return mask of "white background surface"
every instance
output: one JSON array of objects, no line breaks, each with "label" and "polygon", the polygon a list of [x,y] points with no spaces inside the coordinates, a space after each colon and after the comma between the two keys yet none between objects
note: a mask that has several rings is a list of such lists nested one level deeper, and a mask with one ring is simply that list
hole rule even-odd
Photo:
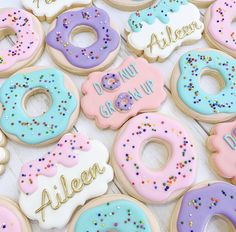
[{"label": "white background surface", "polygon": [[[182,113],[174,104],[169,88],[169,84],[172,70],[179,57],[190,49],[207,47],[207,43],[203,39],[191,46],[182,47],[172,54],[165,62],[160,64],[156,63],[152,64],[160,68],[165,78],[166,90],[168,94],[168,98],[158,112],[168,115],[180,121],[190,132],[195,140],[198,158],[198,170],[196,182],[220,179],[214,172],[208,163],[209,153],[205,147],[205,143],[212,125],[207,124],[196,121]],[[53,145],[41,148],[32,148],[23,146],[9,141],[7,147],[11,154],[11,158],[5,174],[0,179],[0,194],[5,195],[17,201],[18,197],[18,190],[17,181],[20,170],[23,163],[44,155],[47,151],[52,149]],[[111,152],[112,145],[116,134],[116,131],[98,129],[93,121],[86,118],[81,111],[76,127],[80,132],[84,133],[91,138],[97,139],[103,142]],[[106,10],[118,27],[122,36],[122,47],[119,55],[112,66],[115,67],[119,65],[123,59],[131,54],[126,47],[126,42],[123,31],[130,13],[120,11],[109,6],[101,0],[96,0],[93,4]],[[160,146],[152,143],[144,149],[143,160],[151,167],[162,167],[167,159],[166,151]],[[160,232],[165,232],[169,231],[169,224],[173,209],[177,201],[164,205],[156,206],[152,205],[148,206],[155,215],[160,225]],[[36,96],[28,103],[30,113],[38,113],[46,110],[49,102],[44,96]],[[212,232],[228,232],[226,225],[222,220],[217,218],[212,220],[205,231]],[[43,55],[35,65],[56,66],[45,51]],[[0,7],[22,7],[19,0],[0,0]],[[205,82],[203,86],[207,86],[208,91],[216,91],[218,87],[216,82],[208,78],[204,78]],[[82,77],[68,73],[80,91],[81,84],[86,80],[86,77]],[[117,181],[116,178],[110,186],[109,192],[114,193],[124,192]],[[8,38],[4,41],[0,41],[0,49],[6,48],[12,44],[12,40]],[[89,39],[83,35],[75,38],[77,44],[79,39],[81,45],[83,38],[86,43]],[[33,227],[33,231],[44,231],[38,227],[37,222],[32,222]],[[48,24],[43,22],[45,33],[48,29]],[[204,16],[205,9],[201,10],[202,16]],[[52,231],[65,231],[66,229]],[[5,80],[0,79],[0,84]]]}]

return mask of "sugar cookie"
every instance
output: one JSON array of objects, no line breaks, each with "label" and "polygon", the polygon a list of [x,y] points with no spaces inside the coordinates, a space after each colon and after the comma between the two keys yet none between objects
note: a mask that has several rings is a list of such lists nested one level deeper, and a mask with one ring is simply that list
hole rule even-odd
[{"label": "sugar cookie", "polygon": [[96,120],[97,125],[101,128],[105,128],[118,129],[130,118],[140,112],[151,111],[156,110],[166,98],[166,94],[164,88],[164,79],[161,73],[144,59],[140,58],[136,59],[132,57],[129,57],[117,68],[113,70],[102,72],[97,72],[90,74],[88,80],[83,84],[82,89],[84,96],[82,97],[81,104],[83,111],[88,117]]},{"label": "sugar cookie", "polygon": [[158,224],[154,216],[148,208],[144,205],[136,200],[125,195],[117,194],[111,195],[106,195],[91,201],[81,209],[75,213],[70,223],[68,228],[68,232],[80,232],[84,231],[88,232],[103,231],[112,231],[143,232],[160,232]]},{"label": "sugar cookie", "polygon": [[0,77],[7,77],[9,76],[18,70],[26,66],[29,66],[35,62],[41,55],[44,49],[44,33],[41,25],[37,18],[33,15],[22,9],[12,8],[2,8],[0,11],[0,40],[1,40],[8,35],[15,35],[17,39],[16,43],[8,49],[1,49],[0,54]]},{"label": "sugar cookie", "polygon": [[[236,60],[229,56],[219,51],[211,49],[202,49],[188,52],[181,57],[178,63],[173,70],[171,82],[171,87],[173,98],[181,110],[192,117],[199,120],[213,123],[218,122],[225,121],[232,118],[236,115],[236,74],[235,76],[236,68]],[[209,94],[202,90],[199,83],[200,77],[205,74],[208,74],[218,79],[222,89],[216,94]]]},{"label": "sugar cookie", "polygon": [[[193,184],[196,174],[196,156],[191,139],[183,127],[176,121],[156,113],[145,113],[137,116],[128,121],[120,131],[114,143],[112,162],[117,178],[128,193],[136,198],[148,203],[162,203],[167,202],[179,196],[180,195]],[[169,160],[166,166],[161,170],[152,170],[146,167],[141,158],[142,149],[147,143],[152,141],[165,144],[166,148],[168,148]]]},{"label": "sugar cookie", "polygon": [[65,10],[74,7],[89,6],[92,2],[92,0],[62,0],[64,1],[58,0],[21,0],[24,7],[28,10],[32,12],[35,16],[39,18],[40,21],[45,21],[51,22],[61,13]]},{"label": "sugar cookie", "polygon": [[216,0],[189,0],[189,2],[190,2],[198,6],[198,7],[205,8],[207,7],[215,1]]},{"label": "sugar cookie", "polygon": [[154,6],[132,14],[128,21],[128,25],[126,29],[128,43],[132,50],[139,55],[143,54],[151,63],[157,60],[162,61],[168,57],[175,49],[184,44],[192,42],[201,39],[204,26],[200,19],[200,13],[197,7],[186,0],[177,1],[167,0],[161,0]]},{"label": "sugar cookie", "polygon": [[21,212],[17,204],[8,198],[1,196],[0,197],[0,231],[3,232],[32,232],[31,227],[29,222]]},{"label": "sugar cookie", "polygon": [[[80,107],[78,90],[69,77],[68,77],[62,72],[54,68],[31,67],[31,68],[24,69],[14,75],[4,82],[0,89],[0,125],[5,134],[14,141],[30,145],[45,145],[53,142],[57,140],[65,133],[71,130],[77,119]],[[26,104],[28,99],[33,95],[39,93],[46,94],[51,101],[51,105],[48,111],[36,117],[29,116],[26,110]]]},{"label": "sugar cookie", "polygon": [[210,6],[205,16],[205,36],[210,45],[219,49],[227,53],[236,58],[236,31],[232,24],[236,16],[236,1],[234,0],[218,0]]},{"label": "sugar cookie", "polygon": [[155,0],[106,0],[106,2],[114,7],[115,7],[121,10],[128,11],[136,10],[145,8],[151,6],[151,4],[155,2]]},{"label": "sugar cookie", "polygon": [[[111,64],[119,52],[120,44],[120,37],[118,33],[114,28],[110,22],[110,19],[108,15],[104,10],[94,7],[89,7],[91,8],[77,9],[68,11],[62,14],[54,21],[46,38],[47,46],[48,50],[56,64],[68,71],[73,73],[77,73],[81,75],[86,75],[93,71],[103,70]],[[73,45],[69,38],[74,35],[82,31],[96,33],[97,41],[88,47],[84,48]]]},{"label": "sugar cookie", "polygon": [[1,175],[5,172],[6,166],[9,160],[9,151],[5,148],[4,147],[6,146],[7,140],[4,134],[3,134],[1,130],[0,131],[0,175]]},{"label": "sugar cookie", "polygon": [[187,192],[179,201],[174,211],[171,223],[171,227],[170,232],[204,232],[207,225],[214,216],[219,216],[226,220],[230,228],[229,232],[235,232],[236,228],[236,216],[235,212],[236,198],[236,187],[230,184],[223,182],[210,182],[208,183],[202,183],[197,185],[192,189]]},{"label": "sugar cookie", "polygon": [[213,153],[210,158],[211,162],[218,173],[224,178],[232,180],[233,183],[236,184],[236,129],[236,119],[233,121],[219,124],[213,127],[211,131],[211,134],[208,140],[207,145],[210,151]]},{"label": "sugar cookie", "polygon": [[85,204],[86,200],[105,194],[108,188],[108,184],[113,178],[113,169],[107,164],[109,157],[109,153],[105,146],[100,142],[96,140],[89,140],[81,134],[65,134],[53,150],[41,158],[27,163],[22,167],[19,179],[20,192],[19,203],[22,210],[30,219],[38,221],[41,227],[45,229],[56,228],[61,228],[67,224],[74,210],[79,206]]}]

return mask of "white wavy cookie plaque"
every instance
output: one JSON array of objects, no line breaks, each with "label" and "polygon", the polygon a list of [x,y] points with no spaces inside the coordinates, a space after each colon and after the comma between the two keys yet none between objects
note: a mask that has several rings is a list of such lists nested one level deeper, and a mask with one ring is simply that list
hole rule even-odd
[{"label": "white wavy cookie plaque", "polygon": [[60,228],[66,225],[75,209],[79,206],[84,204],[87,200],[104,194],[108,188],[108,184],[113,178],[113,170],[107,163],[109,158],[109,154],[106,148],[101,142],[94,140],[89,140],[81,134],[66,134],[59,142],[54,150],[41,158],[25,164],[22,168],[19,179],[20,192],[19,203],[22,210],[27,217],[33,220],[37,220],[42,228],[46,229],[55,228]]},{"label": "white wavy cookie plaque", "polygon": [[200,13],[197,7],[186,0],[178,1],[180,0],[161,0],[155,6],[147,8],[144,10],[131,14],[131,15],[128,21],[128,25],[126,29],[128,42],[129,46],[139,55],[143,54],[148,60],[153,62],[157,60],[161,61],[167,58],[175,49],[184,44],[192,42],[201,39],[204,26],[200,19]]},{"label": "white wavy cookie plaque", "polygon": [[63,11],[72,7],[80,7],[89,6],[92,2],[92,0],[21,0],[23,5],[27,10],[32,11],[34,15],[40,19],[42,21],[46,20],[50,22],[58,15]]},{"label": "white wavy cookie plaque", "polygon": [[8,163],[9,159],[9,152],[5,147],[7,143],[7,140],[5,136],[0,129],[0,175],[1,175],[5,172],[7,163]]}]

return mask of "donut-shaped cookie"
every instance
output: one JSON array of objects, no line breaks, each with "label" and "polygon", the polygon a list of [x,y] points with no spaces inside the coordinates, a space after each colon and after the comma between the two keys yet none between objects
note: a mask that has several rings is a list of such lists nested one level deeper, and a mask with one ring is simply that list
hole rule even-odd
[{"label": "donut-shaped cookie", "polygon": [[208,149],[213,153],[210,157],[211,163],[219,175],[220,175],[225,178],[231,180],[236,186],[236,130],[236,119],[233,121],[219,124],[213,127],[211,131],[211,134],[207,142]]},{"label": "donut-shaped cookie", "polygon": [[[86,75],[93,71],[103,70],[112,63],[119,51],[120,45],[120,36],[110,23],[110,19],[108,15],[104,10],[94,7],[73,10],[70,10],[62,14],[54,21],[46,38],[47,46],[48,50],[56,64],[57,64],[68,71],[73,73],[77,73],[81,75]],[[71,43],[70,38],[73,34],[76,34],[82,31],[96,33],[97,41],[88,47],[84,48],[75,46]]]},{"label": "donut-shaped cookie", "polygon": [[66,9],[73,7],[78,7],[87,6],[91,4],[93,0],[62,0],[64,1],[56,0],[21,0],[23,5],[26,9],[30,11],[37,17],[38,17],[40,21],[45,21],[51,22],[61,13]]},{"label": "donut-shaped cookie", "polygon": [[[199,120],[214,123],[228,120],[232,118],[236,115],[236,74],[235,76],[236,68],[236,60],[229,56],[219,51],[211,49],[203,49],[188,52],[181,57],[178,63],[175,67],[172,74],[171,87],[173,98],[181,110],[192,117]],[[202,75],[208,74],[218,80],[221,86],[221,90],[215,94],[209,94],[201,88],[199,82]]]},{"label": "donut-shaped cookie", "polygon": [[21,212],[17,204],[8,198],[1,196],[0,197],[0,231],[3,232],[32,232],[31,227],[29,222]]},{"label": "donut-shaped cookie", "polygon": [[151,6],[151,4],[155,2],[155,0],[106,0],[106,2],[112,6],[117,8],[121,10],[128,11],[136,10],[145,8]]},{"label": "donut-shaped cookie", "polygon": [[188,0],[175,1],[171,0],[160,0],[156,5],[134,13],[129,17],[128,24],[126,28],[128,46],[138,55],[144,55],[150,62],[163,61],[171,55],[175,49],[185,44],[188,44],[201,39],[204,26],[200,19],[200,13],[198,8],[194,5],[188,2]]},{"label": "donut-shaped cookie", "polygon": [[205,8],[207,7],[215,1],[216,0],[189,0],[189,2],[190,2],[198,6],[198,7]]},{"label": "donut-shaped cookie", "polygon": [[236,187],[230,184],[223,182],[209,182],[199,184],[190,190],[179,200],[173,213],[170,232],[202,232],[206,231],[207,225],[214,216],[219,216],[223,218],[229,225],[229,232],[235,232],[236,228],[236,216],[235,212],[236,198]]},{"label": "donut-shaped cookie", "polygon": [[[70,79],[70,78],[60,71],[54,68],[49,68],[35,67],[21,70],[20,72],[15,74],[6,81],[3,84],[0,89],[0,125],[5,134],[14,141],[30,145],[43,145],[51,143],[57,140],[66,132],[70,131],[77,119],[79,111],[79,96],[77,88]],[[49,110],[41,115],[36,117],[32,117],[27,114],[26,107],[27,100],[33,95],[37,94],[42,93],[49,97],[51,104]]]},{"label": "donut-shaped cookie", "polygon": [[13,46],[8,49],[0,49],[0,77],[7,77],[25,66],[29,66],[35,62],[41,55],[44,49],[44,33],[41,25],[37,18],[23,9],[11,8],[4,8],[0,10],[0,40],[9,35],[15,35],[17,40]]},{"label": "donut-shaped cookie", "polygon": [[236,31],[235,27],[233,27],[232,23],[233,23],[236,17],[236,1],[234,0],[218,0],[210,6],[205,16],[205,21],[204,19],[205,27],[205,36],[210,45],[219,49],[227,53],[236,58]]},{"label": "donut-shaped cookie", "polygon": [[[162,203],[167,202],[175,198],[181,194],[193,184],[196,174],[196,156],[191,139],[186,131],[179,123],[174,120],[156,113],[144,113],[133,118],[124,125],[117,137],[114,144],[114,152],[112,160],[116,175],[119,181],[128,193],[136,198],[149,203]],[[148,169],[142,160],[142,150],[145,145],[152,141],[164,144],[168,148],[169,160],[165,167],[161,171]]]},{"label": "donut-shaped cookie", "polygon": [[154,216],[151,212],[146,206],[134,199],[124,195],[118,194],[111,195],[106,195],[91,201],[87,204],[81,209],[75,213],[68,227],[68,232],[80,232],[84,231],[88,232],[103,231],[112,231],[143,232],[160,232],[158,224]]}]

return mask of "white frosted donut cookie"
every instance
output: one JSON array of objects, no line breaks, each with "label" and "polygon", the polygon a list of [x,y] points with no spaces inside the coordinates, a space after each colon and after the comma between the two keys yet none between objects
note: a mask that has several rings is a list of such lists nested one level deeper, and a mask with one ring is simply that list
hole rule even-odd
[{"label": "white frosted donut cookie", "polygon": [[68,223],[75,209],[79,206],[84,205],[87,200],[100,196],[106,193],[108,189],[108,183],[112,181],[113,177],[113,171],[111,166],[107,163],[109,159],[109,153],[106,147],[98,140],[91,140],[79,133],[65,134],[52,151],[39,158],[24,164],[21,170],[18,181],[20,189],[19,205],[27,217],[33,220],[37,220],[43,229],[62,228]]},{"label": "white frosted donut cookie", "polygon": [[198,7],[205,8],[207,7],[215,1],[216,0],[189,0],[189,2],[190,2],[198,6]]},{"label": "white frosted donut cookie", "polygon": [[9,161],[10,155],[9,157],[9,152],[5,147],[7,143],[7,140],[5,136],[1,130],[0,131],[0,175],[1,175],[5,172],[6,168],[6,166]]},{"label": "white frosted donut cookie", "polygon": [[22,9],[12,8],[2,8],[0,11],[0,41],[7,36],[12,35],[16,35],[16,41],[14,45],[8,49],[0,49],[0,77],[7,77],[14,73],[18,70],[26,66],[32,65],[41,55],[44,49],[44,34],[41,23],[39,21],[35,16],[28,12]]},{"label": "white frosted donut cookie", "polygon": [[104,231],[108,231],[141,232],[160,232],[159,227],[154,215],[152,213],[145,205],[132,198],[125,195],[117,194],[107,195],[98,198],[91,201],[75,213],[68,227],[68,232],[87,232]]},{"label": "white frosted donut cookie", "polygon": [[130,48],[138,55],[143,55],[151,62],[162,61],[169,57],[174,51],[174,50],[183,45],[191,43],[201,39],[204,26],[200,19],[201,16],[198,8],[187,0],[176,1],[170,0],[160,0],[156,5],[134,13],[129,17],[128,24],[125,30],[127,35],[127,41]]},{"label": "white frosted donut cookie", "polygon": [[79,7],[86,6],[90,5],[92,2],[92,0],[21,0],[24,7],[28,10],[32,12],[35,16],[39,18],[40,21],[45,21],[52,22],[60,13],[69,8]]},{"label": "white frosted donut cookie", "polygon": [[[103,10],[96,7],[83,8],[85,9],[78,8],[65,12],[58,16],[56,20],[52,24],[46,39],[47,47],[48,51],[55,63],[64,69],[70,72],[82,75],[86,75],[94,71],[100,71],[105,69],[111,64],[118,54],[120,47],[120,36],[119,34],[110,21],[110,18],[106,11]],[[89,32],[96,35],[96,40],[92,45],[85,47],[76,46],[72,43],[71,38],[80,32]]]},{"label": "white frosted donut cookie", "polygon": [[229,230],[226,231],[231,232],[236,232],[236,215],[235,211],[236,199],[236,187],[226,182],[211,181],[209,182],[205,182],[198,184],[188,191],[178,202],[173,213],[171,223],[170,232],[205,232],[208,224],[214,216],[218,216],[225,220],[228,225]]},{"label": "white frosted donut cookie", "polygon": [[8,198],[1,196],[0,197],[0,231],[3,232],[32,232],[30,224],[26,217],[23,215],[18,206],[16,203]]},{"label": "white frosted donut cookie", "polygon": [[[41,146],[58,141],[61,136],[71,130],[77,120],[80,108],[79,94],[77,88],[70,78],[62,72],[55,68],[35,67],[31,67],[19,71],[4,82],[0,89],[0,126],[4,133],[11,139],[17,142],[29,145]],[[47,111],[38,116],[32,116],[27,113],[26,105],[30,97],[40,93],[46,95],[51,103]]]},{"label": "white frosted donut cookie", "polygon": [[[178,197],[194,183],[196,174],[197,159],[194,147],[193,148],[192,140],[189,135],[182,126],[177,121],[157,113],[145,113],[137,116],[128,121],[123,127],[119,133],[114,143],[112,161],[116,176],[120,183],[128,193],[137,199],[147,203],[153,203],[155,204],[168,202]],[[169,159],[163,170],[148,169],[142,160],[142,151],[144,146],[151,141],[164,144],[168,150]]]},{"label": "white frosted donut cookie", "polygon": [[[171,87],[173,98],[178,106],[182,111],[195,119],[211,123],[226,121],[236,116],[236,76],[235,74],[236,60],[221,51],[206,48],[206,49],[193,50],[188,52],[182,56],[172,72]],[[215,94],[210,94],[203,90],[200,84],[200,80],[203,75],[209,75],[215,78],[219,82],[221,89]]]},{"label": "white frosted donut cookie", "polygon": [[234,26],[233,27],[233,22],[235,22],[236,14],[236,0],[217,0],[210,6],[205,16],[204,22],[205,26],[205,35],[206,39],[210,45],[219,49],[227,53],[236,58],[236,30]]},{"label": "white frosted donut cookie", "polygon": [[155,2],[155,0],[105,0],[107,3],[121,10],[128,11],[136,10],[145,8],[151,6],[151,4]]}]

